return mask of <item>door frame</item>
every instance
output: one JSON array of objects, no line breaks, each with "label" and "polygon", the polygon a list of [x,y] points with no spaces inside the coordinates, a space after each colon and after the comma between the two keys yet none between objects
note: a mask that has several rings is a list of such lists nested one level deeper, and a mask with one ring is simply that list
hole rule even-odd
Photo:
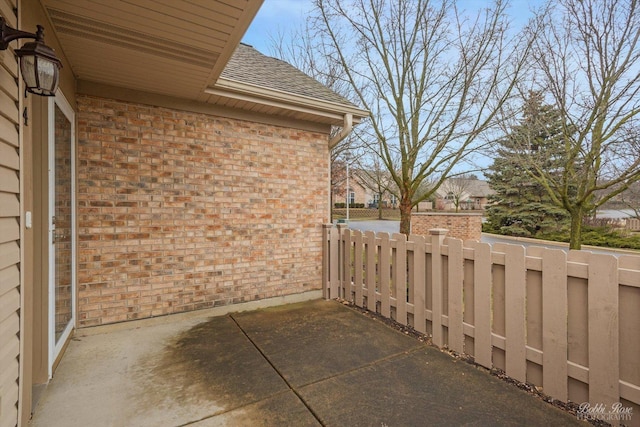
[{"label": "door frame", "polygon": [[[75,327],[76,319],[76,202],[75,175],[76,171],[75,146],[76,131],[75,120],[75,111],[59,89],[55,96],[48,98],[48,213],[47,211],[49,262],[48,295],[48,347],[49,351],[48,364],[48,375],[51,380],[56,361]],[[71,155],[71,259],[71,294],[72,312],[68,327],[64,330],[56,345],[55,336],[55,250],[53,241],[54,225],[52,221],[55,211],[55,119],[56,105],[71,123]]]}]

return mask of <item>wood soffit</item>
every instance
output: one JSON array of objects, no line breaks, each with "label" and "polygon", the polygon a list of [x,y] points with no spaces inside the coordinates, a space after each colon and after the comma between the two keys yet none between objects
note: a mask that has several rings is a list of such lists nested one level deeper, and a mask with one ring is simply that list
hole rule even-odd
[{"label": "wood soffit", "polygon": [[[263,55],[239,43],[264,0],[196,0],[179,2],[174,0],[41,0],[67,59],[77,80],[212,104],[222,107],[245,110],[257,114],[278,115],[289,119],[310,121],[341,126],[344,114],[353,114],[356,123],[368,114],[284,62]],[[266,65],[277,72],[275,80],[281,77],[283,81],[272,85],[251,67]],[[282,91],[284,85],[293,88],[293,92]]]}]

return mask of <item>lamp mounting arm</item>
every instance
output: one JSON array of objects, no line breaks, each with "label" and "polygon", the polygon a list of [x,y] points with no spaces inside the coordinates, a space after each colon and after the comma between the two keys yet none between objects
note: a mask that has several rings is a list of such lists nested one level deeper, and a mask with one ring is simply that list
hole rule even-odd
[{"label": "lamp mounting arm", "polygon": [[0,50],[6,50],[12,41],[23,38],[36,39],[26,43],[20,48],[14,51],[15,55],[19,58],[20,69],[25,85],[25,91],[41,96],[54,96],[58,87],[59,81],[59,71],[62,67],[62,63],[59,58],[55,55],[55,51],[44,43],[44,27],[38,24],[36,33],[25,32],[9,26],[4,18],[0,15]]},{"label": "lamp mounting arm", "polygon": [[18,39],[25,38],[35,39],[40,42],[44,42],[44,29],[42,25],[37,25],[37,31],[35,34],[15,29],[9,26],[6,21],[4,17],[0,17],[0,50],[6,50],[11,42]]}]

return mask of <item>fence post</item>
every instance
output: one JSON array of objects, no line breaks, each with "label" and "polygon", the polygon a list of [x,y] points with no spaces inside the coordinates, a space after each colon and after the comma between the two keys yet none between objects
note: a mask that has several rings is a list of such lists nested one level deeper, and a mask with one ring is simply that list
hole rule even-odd
[{"label": "fence post", "polygon": [[330,242],[331,230],[333,226],[332,224],[323,224],[322,229],[322,236],[323,240],[322,251],[322,290],[324,299],[329,299],[329,278],[331,273],[330,269],[336,266],[331,266],[329,258],[330,256]]},{"label": "fence post", "polygon": [[434,344],[440,348],[444,345],[442,322],[443,290],[443,283],[441,247],[444,241],[448,229],[437,228],[428,230],[431,236],[432,254],[431,258],[432,262],[431,271],[432,299],[432,339]]}]

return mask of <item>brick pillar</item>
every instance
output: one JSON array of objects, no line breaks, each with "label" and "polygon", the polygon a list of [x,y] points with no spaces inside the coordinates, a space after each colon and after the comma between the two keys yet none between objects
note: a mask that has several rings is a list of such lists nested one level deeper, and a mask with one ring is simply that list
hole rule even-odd
[{"label": "brick pillar", "polygon": [[448,229],[447,236],[463,240],[480,240],[482,231],[482,215],[475,213],[449,213],[430,212],[426,213],[413,213],[411,221],[411,234],[423,235],[428,236],[431,229]]}]

